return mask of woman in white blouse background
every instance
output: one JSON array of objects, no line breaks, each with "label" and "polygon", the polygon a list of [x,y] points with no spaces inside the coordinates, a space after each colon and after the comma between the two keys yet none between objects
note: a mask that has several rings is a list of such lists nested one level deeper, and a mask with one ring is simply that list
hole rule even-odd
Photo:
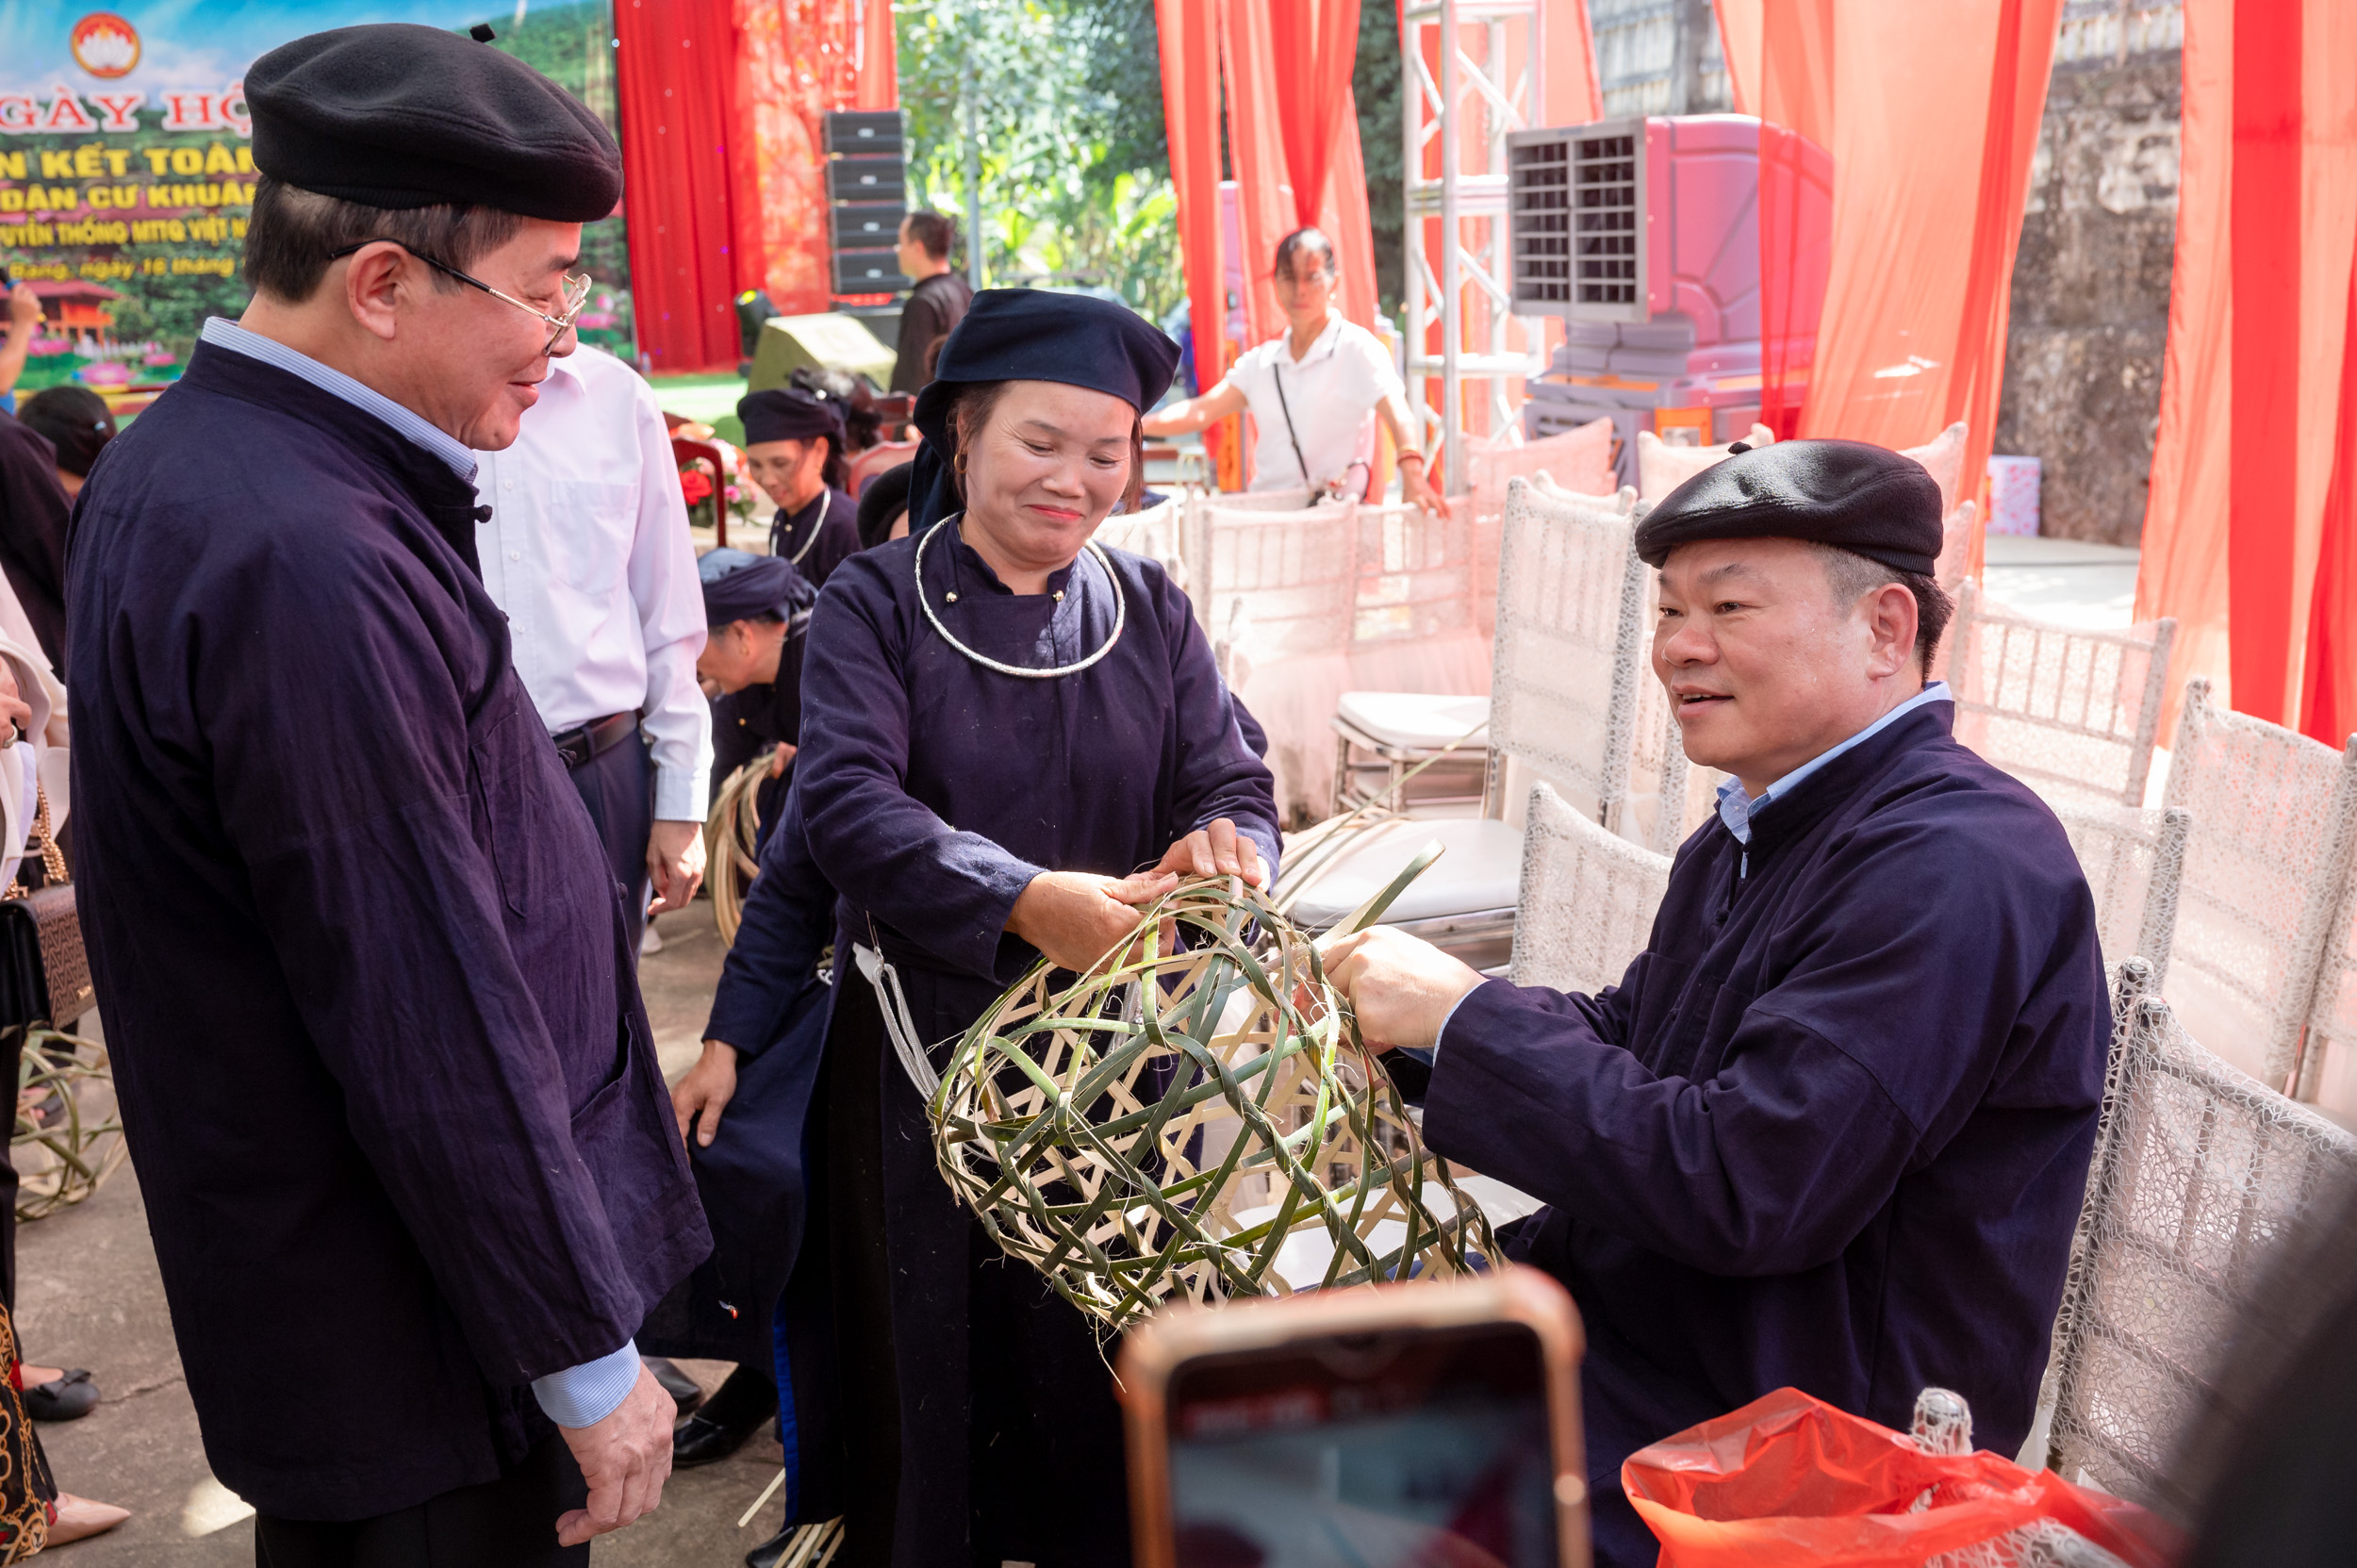
[{"label": "woman in white blouse background", "polygon": [[1277,248],[1273,278],[1277,298],[1289,322],[1289,332],[1245,352],[1211,390],[1144,418],[1144,435],[1157,437],[1195,432],[1238,412],[1250,411],[1257,425],[1251,491],[1308,490],[1344,498],[1366,495],[1375,452],[1374,425],[1380,420],[1398,454],[1403,500],[1445,516],[1448,505],[1426,479],[1426,466],[1401,380],[1383,343],[1366,329],[1347,321],[1333,303],[1338,270],[1333,242],[1314,227],[1287,234]]}]

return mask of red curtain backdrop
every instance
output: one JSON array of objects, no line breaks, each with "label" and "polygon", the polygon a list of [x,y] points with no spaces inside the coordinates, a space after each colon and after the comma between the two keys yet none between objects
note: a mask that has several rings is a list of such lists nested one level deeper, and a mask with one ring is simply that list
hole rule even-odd
[{"label": "red curtain backdrop", "polygon": [[830,305],[822,116],[830,109],[897,105],[897,59],[891,47],[890,8],[882,0],[635,0],[617,7],[618,69],[633,286],[640,347],[657,373],[733,368],[742,350],[733,299],[745,289],[761,288],[786,313],[822,311]]},{"label": "red curtain backdrop", "polygon": [[1764,0],[1716,0],[1715,9],[1729,82],[1732,108],[1738,113],[1760,115]]},{"label": "red curtain backdrop", "polygon": [[1761,118],[1759,228],[1762,312],[1762,419],[1782,439],[1795,436],[1809,376],[1829,270],[1833,124],[1834,0],[1721,0],[1722,40],[1742,110]]},{"label": "red curtain backdrop", "polygon": [[2184,8],[2183,152],[2169,333],[2137,596],[2137,616],[2175,615],[2181,622],[2172,685],[2196,673],[2210,675],[2234,708],[2341,745],[2357,723],[2351,535],[2356,501],[2357,371],[2352,371],[2352,250],[2357,248],[2357,11],[2337,0],[2189,0]]},{"label": "red curtain backdrop", "polygon": [[1594,46],[1585,0],[1541,0],[1540,18],[1541,103],[1540,126],[1556,126],[1584,124],[1603,117],[1603,109]]},{"label": "red curtain backdrop", "polygon": [[1763,42],[1763,104],[1783,109],[1778,122],[1802,131],[1829,114],[1833,179],[1830,262],[1797,434],[1865,439],[1894,448],[1921,444],[1959,418],[1970,426],[1963,470],[1971,488],[1985,470],[2002,381],[2010,277],[2056,30],[2059,0],[1961,0],[1938,8],[1887,5],[1880,0],[1768,0]]},{"label": "red curtain backdrop", "polygon": [[1178,224],[1188,290],[1194,362],[1199,389],[1207,390],[1220,379],[1226,368],[1224,324],[1228,314],[1222,245],[1219,18],[1217,7],[1198,0],[1157,0],[1157,31],[1162,68],[1167,141],[1178,210]]},{"label": "red curtain backdrop", "polygon": [[1241,4],[1266,16],[1274,50],[1272,59],[1280,136],[1294,199],[1296,226],[1317,223],[1344,115],[1351,106],[1351,81],[1360,18],[1360,0],[1287,0],[1273,6],[1266,0],[1240,0]]},{"label": "red curtain backdrop", "polygon": [[1221,0],[1221,35],[1225,74],[1230,173],[1237,182],[1246,346],[1262,342],[1286,329],[1274,294],[1272,262],[1276,243],[1297,223],[1283,140],[1277,71],[1267,0]]},{"label": "red curtain backdrop", "polygon": [[636,329],[641,349],[658,373],[735,363],[740,340],[731,303],[734,281],[728,125],[733,32],[730,0],[669,0],[653,6],[639,2],[616,6],[618,85],[625,170],[625,205]]}]

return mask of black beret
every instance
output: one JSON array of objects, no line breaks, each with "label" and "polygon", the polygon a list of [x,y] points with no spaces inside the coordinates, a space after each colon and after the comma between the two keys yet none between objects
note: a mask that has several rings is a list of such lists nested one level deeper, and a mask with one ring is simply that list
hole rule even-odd
[{"label": "black beret", "polygon": [[766,389],[750,394],[737,402],[736,412],[744,427],[746,445],[786,439],[808,439],[822,436],[831,437],[838,454],[845,443],[844,406],[835,400],[799,387]]},{"label": "black beret", "polygon": [[46,437],[57,450],[57,468],[86,478],[103,447],[118,432],[114,417],[103,399],[86,388],[62,384],[37,391],[20,404],[18,421]]},{"label": "black beret", "polygon": [[620,152],[600,119],[553,82],[519,59],[469,37],[423,25],[387,23],[344,27],[313,34],[280,46],[253,63],[243,77],[255,163],[262,173],[308,191],[381,208],[408,209],[436,205],[479,205],[528,217],[565,223],[589,222],[611,215],[622,190]]},{"label": "black beret", "polygon": [[909,507],[915,463],[901,463],[872,477],[864,487],[858,502],[857,525],[863,550],[884,542],[892,520]]},{"label": "black beret", "polygon": [[1676,546],[1700,540],[1783,537],[1836,546],[1902,571],[1931,575],[1944,542],[1941,497],[1937,483],[1918,461],[1880,446],[1849,440],[1801,439],[1739,450],[1676,487],[1638,525],[1634,539],[1639,557],[1657,569]]},{"label": "black beret", "polygon": [[948,414],[962,385],[1016,380],[1048,381],[1082,387],[1119,398],[1142,413],[1155,405],[1168,389],[1179,360],[1180,349],[1166,334],[1125,305],[1088,295],[1017,289],[982,290],[941,348],[932,380],[917,396],[914,420],[925,440],[917,454],[911,521],[913,533],[958,508],[950,479],[956,450]]},{"label": "black beret", "polygon": [[791,562],[782,557],[755,555],[725,547],[706,553],[697,563],[709,626],[721,626],[772,613],[786,618],[812,605],[816,595]]}]

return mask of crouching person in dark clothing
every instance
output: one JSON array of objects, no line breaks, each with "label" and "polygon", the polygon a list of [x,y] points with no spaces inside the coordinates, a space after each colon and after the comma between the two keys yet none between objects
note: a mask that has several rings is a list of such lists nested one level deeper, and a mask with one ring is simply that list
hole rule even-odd
[{"label": "crouching person in dark clothing", "polygon": [[2033,793],[1953,741],[1947,686],[1924,682],[1951,607],[1930,576],[1942,538],[1937,485],[1912,460],[1855,442],[1795,441],[1737,454],[1669,495],[1638,529],[1638,551],[1661,575],[1653,667],[1672,696],[1689,759],[1731,773],[1715,818],[1681,847],[1649,944],[1617,986],[1590,997],[1493,982],[1400,933],[1380,930],[1335,943],[1328,957],[1370,1043],[1436,1049],[1424,1131],[1434,1149],[1544,1199],[1515,1239],[1515,1252],[1568,1285],[1586,1321],[1584,1399],[1598,1563],[1651,1565],[1658,1548],[1619,1490],[1620,1463],[1633,1450],[1787,1384],[1902,1430],[1920,1389],[1937,1384],[1968,1396],[1981,1445],[2010,1455],[2028,1433],[2096,1129],[2109,1022],[2092,899],[2058,820]]},{"label": "crouching person in dark clothing", "polygon": [[573,273],[583,221],[611,212],[621,184],[618,153],[596,118],[539,74],[484,43],[422,26],[378,25],[320,33],[267,54],[245,75],[259,179],[245,256],[255,296],[239,323],[209,321],[182,377],[112,448],[82,493],[71,543],[72,700],[79,910],[180,1352],[213,1473],[257,1509],[256,1556],[272,1568],[403,1563],[465,1568],[588,1563],[588,1540],[654,1508],[669,1468],[672,1401],[642,1367],[632,1341],[648,1309],[710,1248],[630,961],[635,933],[584,807],[512,663],[506,621],[478,578],[473,452],[506,448],[588,289]]}]

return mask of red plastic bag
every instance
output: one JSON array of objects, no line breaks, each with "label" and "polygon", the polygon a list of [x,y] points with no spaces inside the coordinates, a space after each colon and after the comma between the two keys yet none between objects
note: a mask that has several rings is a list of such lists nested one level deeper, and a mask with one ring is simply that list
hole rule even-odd
[{"label": "red plastic bag", "polygon": [[1669,1437],[1630,1456],[1622,1468],[1624,1491],[1662,1543],[1658,1568],[1760,1568],[1764,1565],[1910,1566],[1961,1548],[1997,1543],[1992,1563],[2012,1562],[2002,1538],[2059,1524],[2135,1568],[2166,1568],[2182,1547],[2177,1531],[2144,1509],[1984,1451],[1951,1456],[1924,1453],[1910,1438],[1786,1387],[1726,1415]]}]

